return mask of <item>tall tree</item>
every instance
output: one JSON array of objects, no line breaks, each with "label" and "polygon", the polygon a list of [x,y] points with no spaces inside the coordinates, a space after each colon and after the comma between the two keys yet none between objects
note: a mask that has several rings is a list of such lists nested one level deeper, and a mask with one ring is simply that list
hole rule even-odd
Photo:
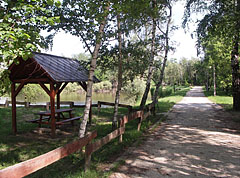
[{"label": "tall tree", "polygon": [[118,13],[117,17],[117,21],[118,37],[118,82],[117,89],[115,97],[114,114],[113,118],[112,127],[113,130],[117,128],[117,120],[118,108],[120,96],[120,93],[122,85],[122,74],[123,76],[122,67],[122,40],[121,23],[121,18],[119,13]]},{"label": "tall tree", "polygon": [[240,17],[240,0],[216,0],[208,2],[201,0],[188,0],[186,6],[184,23],[186,24],[192,12],[201,12],[205,9],[205,14],[203,19],[200,22],[197,29],[198,35],[199,46],[201,47],[203,39],[207,38],[209,34],[213,35],[219,39],[224,39],[224,43],[232,48],[231,51],[231,56],[232,78],[232,84],[233,106],[233,110],[240,110],[240,87],[239,64],[239,39]]},{"label": "tall tree", "polygon": [[[151,45],[151,54],[149,60],[148,74],[147,77],[145,90],[141,101],[140,108],[141,110],[145,106],[147,99],[150,88],[153,73],[153,69],[154,57],[156,52],[155,41],[156,36],[157,18],[155,13],[153,13],[151,19],[152,17],[152,28]],[[155,12],[157,11],[156,6],[157,8],[157,2],[156,0],[152,0],[152,6],[153,12]]]},{"label": "tall tree", "polygon": [[93,51],[92,56],[89,73],[87,86],[87,90],[86,97],[84,113],[82,122],[81,123],[79,131],[79,136],[80,138],[84,137],[86,131],[86,127],[92,102],[92,89],[93,81],[94,71],[96,67],[96,62],[98,57],[98,53],[101,46],[102,38],[104,33],[104,29],[107,19],[109,13],[110,3],[111,2],[106,2],[108,3],[104,4],[104,9],[103,13],[104,15],[102,20],[100,23],[99,29],[98,33],[96,37],[96,41],[95,46]]},{"label": "tall tree", "polygon": [[166,4],[167,9],[168,7],[169,13],[167,17],[166,30],[164,33],[159,26],[159,30],[163,33],[165,41],[164,49],[164,56],[162,65],[161,70],[161,72],[158,81],[156,85],[156,87],[153,99],[153,103],[156,104],[158,99],[158,95],[159,89],[162,84],[164,76],[165,67],[167,62],[169,50],[170,50],[169,41],[169,34],[171,25],[172,17],[172,8],[171,1],[167,1]]}]

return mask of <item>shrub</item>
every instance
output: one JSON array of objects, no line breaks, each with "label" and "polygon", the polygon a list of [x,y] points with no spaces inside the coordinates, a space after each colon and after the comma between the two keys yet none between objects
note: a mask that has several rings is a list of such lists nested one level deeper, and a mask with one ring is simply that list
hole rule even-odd
[{"label": "shrub", "polygon": [[138,78],[134,79],[133,82],[129,81],[126,84],[123,88],[123,93],[124,91],[127,95],[128,99],[131,103],[136,103],[140,98],[144,92],[145,86],[145,82],[142,80]]},{"label": "shrub", "polygon": [[102,82],[94,84],[93,86],[93,90],[96,92],[104,92],[102,91],[106,92],[110,92],[112,89],[112,85],[110,81],[102,81]]}]

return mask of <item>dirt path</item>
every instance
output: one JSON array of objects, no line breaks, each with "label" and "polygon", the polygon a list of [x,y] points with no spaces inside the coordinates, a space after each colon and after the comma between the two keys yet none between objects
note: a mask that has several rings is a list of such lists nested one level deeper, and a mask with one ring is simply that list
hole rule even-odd
[{"label": "dirt path", "polygon": [[152,178],[156,177],[174,177],[179,178],[184,177],[198,177],[219,177],[240,178],[240,129],[239,124],[234,123],[229,119],[230,115],[229,113],[223,111],[220,106],[214,104],[203,95],[201,87],[195,87],[190,91],[189,91],[182,101],[175,105],[172,110],[168,115],[168,119],[153,133],[148,137],[146,141],[137,148],[131,148],[122,158],[126,162],[109,178],[148,177]]}]

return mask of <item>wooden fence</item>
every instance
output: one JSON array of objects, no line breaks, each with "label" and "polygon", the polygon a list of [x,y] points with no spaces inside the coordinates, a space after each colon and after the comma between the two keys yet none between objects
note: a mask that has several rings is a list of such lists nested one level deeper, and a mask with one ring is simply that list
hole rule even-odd
[{"label": "wooden fence", "polygon": [[119,137],[119,141],[121,144],[123,135],[125,132],[125,125],[132,120],[139,119],[138,126],[139,131],[141,126],[142,121],[155,112],[155,106],[152,104],[148,104],[144,110],[138,111],[133,112],[120,118],[119,123],[119,128],[110,133],[104,137],[92,143],[90,142],[97,136],[97,132],[95,131],[88,135],[83,138],[77,140],[62,147],[56,149],[44,154],[37,157],[0,170],[0,178],[7,178],[9,177],[14,178],[23,177],[28,175],[53,163],[79,150],[86,146],[85,155],[85,170],[90,167],[91,159],[91,155],[100,148],[115,138]]},{"label": "wooden fence", "polygon": [[[113,106],[116,104],[114,103],[106,102],[102,101],[98,101],[97,105],[98,109],[98,112],[100,112],[101,108],[102,105]],[[132,110],[132,107],[133,106],[124,104],[120,104],[117,106],[122,107],[128,108],[128,109],[129,114]]]},{"label": "wooden fence", "polygon": [[58,148],[49,152],[34,158],[17,164],[6,168],[1,170],[0,171],[0,177],[3,178],[18,178],[26,176],[51,164],[75,152],[79,150],[85,146],[93,139],[97,136],[97,132],[96,131],[84,137],[66,145],[63,147]]}]

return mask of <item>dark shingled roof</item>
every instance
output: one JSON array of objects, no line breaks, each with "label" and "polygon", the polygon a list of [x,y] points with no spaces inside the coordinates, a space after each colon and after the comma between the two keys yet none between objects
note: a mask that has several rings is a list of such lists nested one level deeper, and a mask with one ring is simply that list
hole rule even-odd
[{"label": "dark shingled roof", "polygon": [[[31,60],[35,60],[38,65],[40,65],[44,72],[48,74],[54,81],[59,82],[86,82],[88,79],[88,70],[83,67],[80,63],[79,61],[72,59],[69,58],[52,55],[41,53],[33,52],[33,56]],[[93,82],[99,82],[99,80],[94,76]],[[30,60],[29,58],[25,63],[25,68],[28,63],[31,63],[27,61]],[[36,74],[38,75],[41,73],[36,73],[35,78],[37,78],[40,76],[36,76]],[[17,66],[18,65],[14,66],[17,67]]]}]

